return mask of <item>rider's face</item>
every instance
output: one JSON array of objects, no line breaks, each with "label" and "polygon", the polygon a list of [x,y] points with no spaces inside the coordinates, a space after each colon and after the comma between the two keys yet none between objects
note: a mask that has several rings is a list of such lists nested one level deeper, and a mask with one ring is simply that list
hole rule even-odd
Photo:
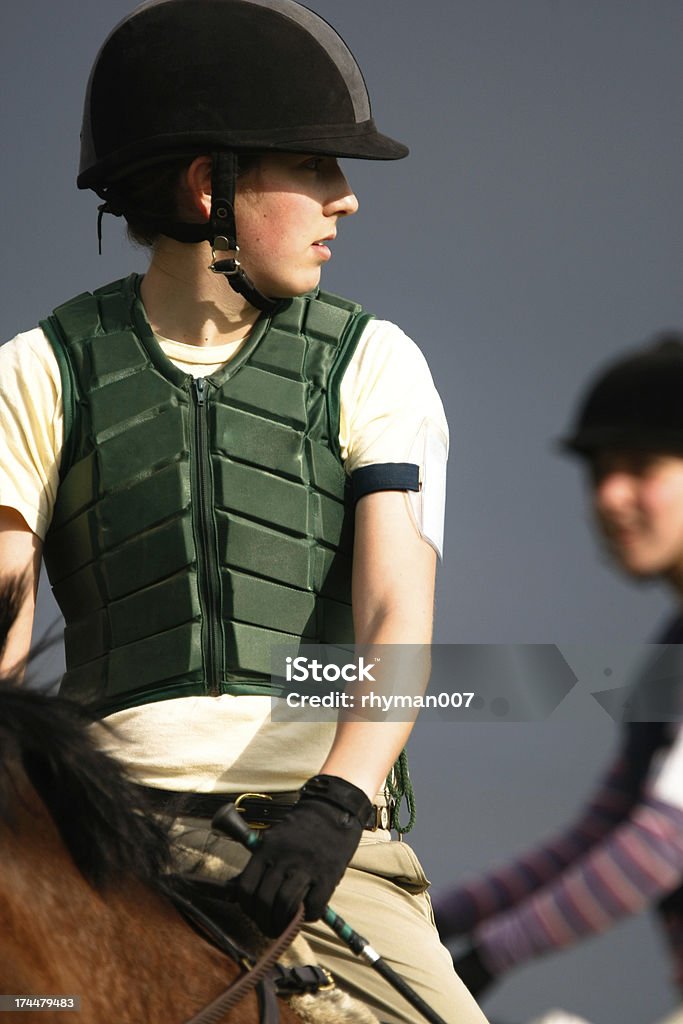
[{"label": "rider's face", "polygon": [[641,577],[662,575],[673,580],[683,579],[683,456],[626,451],[604,451],[598,452],[592,461],[594,509],[609,551],[624,570],[632,575]]},{"label": "rider's face", "polygon": [[247,274],[264,294],[279,297],[298,295],[315,288],[319,282],[322,265],[332,257],[329,244],[335,236],[339,218],[357,212],[358,203],[335,158],[310,156],[304,154],[274,153],[263,155],[255,166],[238,179],[235,208],[241,262]]}]

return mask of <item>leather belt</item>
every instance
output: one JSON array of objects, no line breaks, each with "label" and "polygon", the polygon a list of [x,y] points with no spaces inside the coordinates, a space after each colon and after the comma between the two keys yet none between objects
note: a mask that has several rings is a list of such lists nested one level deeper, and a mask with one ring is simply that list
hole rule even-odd
[{"label": "leather belt", "polygon": [[[154,811],[173,816],[187,816],[211,819],[218,809],[229,803],[234,803],[250,827],[258,829],[267,828],[282,820],[299,799],[299,792],[288,792],[271,794],[255,793],[212,793],[208,794],[175,792],[151,787],[140,786],[146,801]],[[391,821],[391,805],[372,805],[363,829],[373,831],[390,829]]]}]

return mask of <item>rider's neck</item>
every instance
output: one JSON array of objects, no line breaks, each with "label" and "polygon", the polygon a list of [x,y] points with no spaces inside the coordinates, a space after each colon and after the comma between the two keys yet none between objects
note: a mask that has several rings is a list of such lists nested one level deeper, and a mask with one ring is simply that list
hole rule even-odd
[{"label": "rider's neck", "polygon": [[200,346],[213,346],[240,339],[247,335],[259,315],[259,311],[233,290],[222,275],[214,274],[208,269],[211,259],[209,243],[183,244],[162,236],[155,245],[151,261],[141,286],[141,295],[149,321],[154,331],[163,337],[188,344]]}]

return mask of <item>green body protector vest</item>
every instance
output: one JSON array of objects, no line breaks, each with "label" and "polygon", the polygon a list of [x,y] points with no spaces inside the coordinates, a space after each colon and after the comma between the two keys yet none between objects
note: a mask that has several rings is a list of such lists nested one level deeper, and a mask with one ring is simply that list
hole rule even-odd
[{"label": "green body protector vest", "polygon": [[52,344],[61,370],[65,417],[65,440],[58,497],[45,547],[45,560],[54,593],[65,619],[66,672],[60,692],[104,714],[148,702],[189,695],[277,693],[271,678],[271,647],[276,644],[353,642],[350,583],[353,533],[350,488],[338,451],[340,381],[369,317],[358,305],[324,293],[289,300],[272,318],[261,318],[236,356],[211,376],[195,381],[166,358],[150,328],[139,295],[139,278],[134,276],[60,305],[42,325]]}]

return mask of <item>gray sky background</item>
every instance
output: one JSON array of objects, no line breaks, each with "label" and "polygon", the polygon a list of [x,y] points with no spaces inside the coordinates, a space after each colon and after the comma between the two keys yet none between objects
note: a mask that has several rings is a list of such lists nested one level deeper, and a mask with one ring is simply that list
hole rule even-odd
[{"label": "gray sky background", "polygon": [[[397,321],[424,349],[447,408],[452,440],[445,562],[440,575],[436,641],[443,643],[585,643],[611,646],[647,640],[671,602],[660,590],[621,582],[601,560],[590,532],[579,470],[552,450],[589,375],[607,359],[664,327],[680,326],[683,249],[680,215],[683,134],[681,128],[683,5],[673,0],[468,0],[416,3],[405,0],[312,0],[309,5],[341,31],[364,69],[380,129],[410,144],[411,157],[395,164],[348,162],[345,169],[360,198],[360,214],[343,225],[323,286],[361,301],[379,316]],[[133,6],[125,0],[25,0],[5,7],[1,16],[3,181],[2,337],[30,327],[60,301],[135,269],[144,270],[145,255],[128,247],[119,222],[106,218],[103,257],[96,256],[96,198],[74,189],[82,98],[91,61],[109,29]],[[410,748],[420,816],[414,842],[433,881],[443,883],[498,860],[568,817],[613,749],[617,729],[579,686],[547,723],[474,725],[419,724]],[[484,1008],[499,1021],[520,1021],[552,1004],[579,1011],[597,1023],[644,1024],[673,1003],[661,940],[643,917],[577,949],[520,971],[502,984]],[[41,600],[41,625],[54,613],[46,595]]]}]

